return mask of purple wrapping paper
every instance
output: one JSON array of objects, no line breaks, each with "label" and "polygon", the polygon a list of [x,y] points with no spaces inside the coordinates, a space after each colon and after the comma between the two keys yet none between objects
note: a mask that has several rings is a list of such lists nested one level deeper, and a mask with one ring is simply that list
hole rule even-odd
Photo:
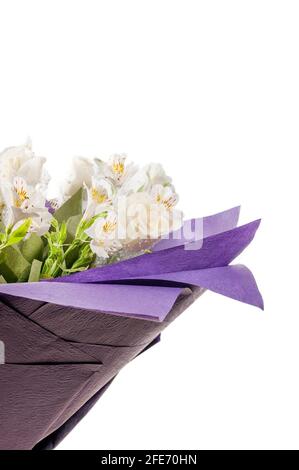
[{"label": "purple wrapping paper", "polygon": [[[179,246],[192,240],[198,240],[220,233],[224,232],[236,227],[238,223],[240,212],[240,206],[239,206],[214,215],[205,217],[198,219],[192,219],[185,222],[183,228],[176,231],[166,238],[157,243],[153,249],[153,251],[158,251],[172,247]],[[184,227],[190,224],[191,221],[191,230],[194,230],[193,238],[189,239],[185,238],[184,233]],[[198,231],[195,230],[196,224],[197,223]]]},{"label": "purple wrapping paper", "polygon": [[[185,249],[184,245],[172,245],[172,240],[164,240],[158,244],[158,249],[152,253],[111,265],[86,271],[69,276],[58,278],[53,282],[32,283],[0,284],[0,293],[8,294],[72,307],[93,309],[139,317],[147,317],[161,322],[167,315],[181,291],[182,285],[191,285],[203,287],[231,298],[263,308],[263,301],[253,277],[249,270],[242,266],[234,267],[228,266],[251,242],[260,223],[258,220],[237,228],[233,228],[238,219],[239,207],[232,210],[203,219],[203,237],[202,246],[198,249]],[[158,281],[170,282],[171,286],[152,285]],[[120,281],[131,281],[125,285],[116,286],[112,283]],[[147,281],[147,285],[131,285],[132,281],[138,282]],[[229,229],[219,233],[222,228]],[[189,247],[194,242],[188,242]],[[172,247],[168,248],[168,241]],[[80,287],[80,296],[77,295]]]},{"label": "purple wrapping paper", "polygon": [[[147,317],[150,319],[162,320],[170,310],[182,290],[181,287],[142,286],[106,284],[61,283],[57,282],[49,283],[47,282],[43,283],[14,284],[0,285],[0,293],[7,294],[29,299],[52,303],[75,308],[84,308],[90,310],[101,310],[116,314],[124,314],[128,316]],[[142,304],[139,302],[142,298]]]},{"label": "purple wrapping paper", "polygon": [[205,238],[200,249],[185,249],[184,245],[155,252],[103,267],[91,269],[68,276],[57,279],[57,282],[71,282],[95,283],[120,280],[151,275],[163,274],[171,272],[176,272],[188,270],[198,270],[202,269],[226,266],[234,260],[249,244],[252,240],[260,223],[260,219],[248,224]]},{"label": "purple wrapping paper", "polygon": [[[161,332],[207,289],[243,302],[263,308],[263,301],[252,274],[244,265],[229,265],[251,242],[261,221],[255,221],[237,228],[239,207],[202,219],[203,234],[195,234],[194,240],[161,240],[155,247],[152,253],[105,267],[93,269],[67,277],[36,283],[0,284],[0,340],[5,343],[5,364],[0,366],[0,449],[52,449],[80,420],[108,387],[121,369],[130,361],[157,341]],[[193,249],[185,249],[184,243],[188,243]]]},{"label": "purple wrapping paper", "polygon": [[0,335],[6,346],[6,363],[0,366],[0,449],[11,450],[47,449],[52,448],[70,431],[95,402],[123,367],[152,344],[160,333],[204,291],[198,288],[193,290],[184,289],[166,318],[163,322],[130,318],[124,315],[118,316],[99,311],[72,308],[9,296],[2,296],[0,306]]}]

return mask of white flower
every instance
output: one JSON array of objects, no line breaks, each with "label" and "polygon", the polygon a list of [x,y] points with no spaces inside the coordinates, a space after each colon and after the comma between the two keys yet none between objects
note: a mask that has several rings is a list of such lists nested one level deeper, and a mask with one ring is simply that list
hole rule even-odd
[{"label": "white flower", "polygon": [[124,207],[118,207],[120,229],[122,238],[126,239],[126,243],[136,239],[146,239],[149,235],[148,225],[149,221],[149,211],[151,200],[149,194],[140,192],[131,194],[122,201]]},{"label": "white flower", "polygon": [[31,217],[31,225],[29,229],[30,234],[31,233],[33,232],[40,236],[44,235],[49,229],[51,222],[52,217],[48,210],[46,208],[45,210],[41,210],[37,213],[32,213],[30,217]]},{"label": "white flower", "polygon": [[177,230],[182,227],[183,223],[183,215],[181,211],[174,209],[178,201],[178,196],[175,192],[173,186],[162,186],[161,184],[157,184],[152,187],[151,192],[151,197],[154,204],[152,208],[152,217],[156,219],[156,224],[159,219],[159,226],[160,236],[165,235],[172,231]]},{"label": "white flower", "polygon": [[115,154],[109,158],[108,163],[102,161],[98,159],[96,161],[96,166],[99,176],[105,177],[110,179],[115,185],[119,187],[123,184],[136,173],[138,167],[132,163],[127,163],[127,158],[125,154]]},{"label": "white flower", "polygon": [[110,208],[113,202],[114,190],[112,184],[104,178],[100,178],[92,177],[90,187],[85,186],[87,191],[87,206],[84,215],[84,219],[88,219],[101,212]]},{"label": "white flower", "polygon": [[12,181],[14,177],[21,177],[30,185],[37,185],[41,188],[45,188],[49,181],[49,177],[44,167],[46,160],[44,157],[38,157],[32,152],[30,140],[25,145],[7,148],[0,155],[0,180],[8,181]]},{"label": "white flower", "polygon": [[71,169],[70,174],[67,180],[63,185],[62,190],[64,200],[68,199],[80,189],[85,184],[88,188],[91,184],[91,181],[93,173],[94,164],[92,160],[84,157],[74,157],[72,161],[72,165]]},{"label": "white flower", "polygon": [[[27,238],[33,232],[40,236],[44,235],[49,229],[52,217],[46,208],[35,213],[33,211],[30,215],[31,224],[29,228],[28,232],[25,238]],[[14,216],[14,220],[18,220],[13,227],[13,231],[19,226],[23,224],[28,217],[19,218]],[[19,216],[25,215],[19,212]]]},{"label": "white flower", "polygon": [[14,225],[29,218],[31,219],[32,223],[29,231],[35,232],[42,235],[49,229],[51,217],[46,206],[46,202],[45,193],[49,179],[44,167],[45,159],[40,157],[35,156],[31,149],[31,143],[27,143],[26,145],[17,147],[11,147],[0,154],[0,180],[2,197],[1,198],[1,217],[5,225]]},{"label": "white flower", "polygon": [[86,230],[87,235],[92,239],[90,243],[91,250],[101,259],[105,260],[111,255],[117,252],[121,248],[121,244],[117,238],[117,216],[114,211],[110,211],[106,218],[100,218],[96,220],[90,228]]},{"label": "white flower", "polygon": [[153,202],[157,204],[162,205],[168,210],[170,210],[174,208],[178,201],[178,197],[171,186],[162,186],[161,184],[157,184],[152,187],[151,192],[151,196],[153,200]]},{"label": "white flower", "polygon": [[4,193],[4,203],[5,207],[4,214],[4,221],[5,225],[11,225],[23,221],[27,218],[31,218],[32,222],[29,231],[39,233],[37,234],[42,235],[49,229],[50,221],[52,217],[45,205],[46,201],[42,193],[33,187],[28,185],[24,179],[20,177],[14,177],[12,184],[8,182],[3,183]]},{"label": "white flower", "polygon": [[152,163],[140,169],[127,178],[123,185],[119,188],[119,193],[123,195],[127,195],[136,192],[150,192],[152,187],[157,184],[164,186],[171,186],[171,178],[167,176],[161,164]]},{"label": "white flower", "polygon": [[0,223],[4,223],[5,226],[5,211],[6,207],[3,194],[3,189],[1,183],[0,184]]},{"label": "white flower", "polygon": [[134,193],[140,192],[146,190],[149,186],[149,180],[144,167],[136,172],[124,182],[124,183],[119,189],[118,194],[122,196],[125,196]]},{"label": "white flower", "polygon": [[[128,196],[124,201],[126,206],[125,215],[122,208],[119,209],[119,221],[122,237],[127,239],[125,243],[130,243],[134,240],[143,240],[150,239],[154,242],[162,236],[182,226],[182,213],[174,209],[170,202],[170,195],[165,193],[165,204],[159,199],[157,195],[160,190],[160,186],[151,194],[144,192],[135,193]],[[173,193],[171,201],[175,202]]]}]

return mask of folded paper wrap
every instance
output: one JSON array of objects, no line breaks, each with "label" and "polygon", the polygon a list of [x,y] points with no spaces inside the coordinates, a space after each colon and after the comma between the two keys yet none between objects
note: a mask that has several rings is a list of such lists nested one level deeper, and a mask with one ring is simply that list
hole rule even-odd
[{"label": "folded paper wrap", "polygon": [[[243,251],[253,238],[259,225],[259,221],[236,228],[240,208],[235,208],[229,211],[202,219],[203,230],[201,244],[198,236],[187,240],[174,238],[160,241],[151,253],[112,265],[93,269],[53,281],[34,283],[0,284],[0,340],[5,344],[5,364],[0,364],[0,449],[52,449],[69,432],[94,404],[125,365],[157,341],[161,332],[207,289],[262,308],[263,302],[252,274],[242,265],[230,266],[230,262]],[[199,243],[200,247],[188,250],[186,244]]]}]

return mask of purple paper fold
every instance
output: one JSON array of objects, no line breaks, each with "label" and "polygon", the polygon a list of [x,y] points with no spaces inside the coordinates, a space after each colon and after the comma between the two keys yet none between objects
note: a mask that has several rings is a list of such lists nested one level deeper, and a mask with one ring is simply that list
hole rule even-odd
[{"label": "purple paper fold", "polygon": [[263,308],[262,298],[251,272],[244,266],[228,266],[245,249],[252,240],[260,223],[260,219],[240,227],[236,227],[239,215],[239,206],[224,212],[203,219],[204,233],[199,247],[197,237],[184,245],[172,245],[167,242],[178,242],[178,240],[162,240],[156,247],[156,251],[124,261],[48,281],[32,283],[0,284],[0,293],[66,306],[102,311],[127,316],[134,316],[162,321],[169,312],[182,291],[183,286],[199,286],[243,302]]},{"label": "purple paper fold", "polygon": [[[236,227],[238,223],[240,211],[240,206],[238,206],[220,213],[202,218],[187,220],[181,229],[171,233],[166,239],[166,237],[160,241],[154,246],[152,251],[158,251],[183,245],[191,242],[192,241],[199,241],[210,236],[230,230]],[[190,231],[189,237],[186,237],[185,232]]]},{"label": "purple paper fold", "polygon": [[91,269],[68,276],[55,279],[56,282],[97,283],[107,281],[116,281],[120,279],[132,278],[150,275],[167,273],[226,266],[234,260],[248,245],[252,240],[260,223],[260,219],[250,223],[219,234],[213,235],[204,239],[202,247],[194,250],[190,249],[186,250],[184,246],[180,246],[136,257],[128,260],[98,268]]},{"label": "purple paper fold", "polygon": [[35,283],[22,283],[0,284],[0,293],[70,307],[101,311],[128,316],[132,316],[162,321],[172,307],[178,297],[182,291],[182,287],[146,286],[132,285],[88,284],[45,282],[39,282]]},{"label": "purple paper fold", "polygon": [[177,283],[199,286],[239,301],[256,306],[262,309],[264,308],[263,300],[253,275],[249,269],[243,265],[232,265],[228,266],[208,269],[184,271],[150,276],[143,276],[142,279],[171,281]]}]

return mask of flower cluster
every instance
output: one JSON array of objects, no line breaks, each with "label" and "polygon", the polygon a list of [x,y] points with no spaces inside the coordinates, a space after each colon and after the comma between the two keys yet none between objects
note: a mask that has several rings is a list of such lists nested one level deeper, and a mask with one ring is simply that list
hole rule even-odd
[{"label": "flower cluster", "polygon": [[91,248],[98,258],[98,263],[117,253],[119,257],[127,257],[148,248],[162,236],[182,226],[182,213],[175,208],[178,198],[170,179],[160,164],[150,164],[140,169],[132,163],[128,163],[125,155],[114,155],[106,162],[98,159],[90,160],[83,158],[75,158],[73,165],[73,171],[64,188],[64,199],[70,198],[82,185],[86,191],[85,209],[83,218],[87,220],[100,214],[106,213],[105,217],[98,218],[86,232],[91,239]]},{"label": "flower cluster", "polygon": [[[160,164],[150,164],[141,168],[127,161],[126,155],[113,155],[107,161],[78,157],[73,160],[71,172],[61,189],[60,199],[50,201],[46,199],[49,177],[45,169],[46,158],[35,156],[29,142],[23,146],[9,148],[0,154],[0,269],[10,274],[12,268],[7,266],[7,260],[11,254],[12,247],[17,249],[13,253],[13,260],[17,255],[26,258],[23,263],[26,268],[20,278],[26,278],[25,272],[29,273],[26,261],[33,267],[33,260],[38,267],[40,277],[54,277],[131,257],[148,251],[158,239],[182,226],[182,213],[176,209],[178,198],[170,178]],[[2,257],[4,269],[1,268]]]}]

